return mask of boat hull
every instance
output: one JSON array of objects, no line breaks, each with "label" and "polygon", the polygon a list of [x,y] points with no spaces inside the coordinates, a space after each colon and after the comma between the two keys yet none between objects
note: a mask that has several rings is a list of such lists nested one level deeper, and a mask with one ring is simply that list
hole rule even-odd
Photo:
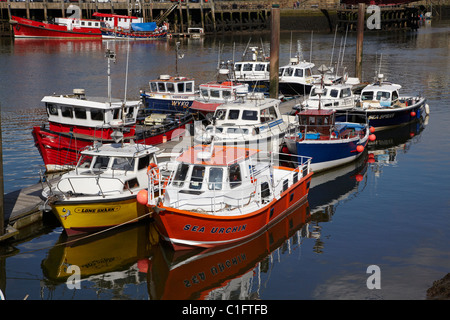
[{"label": "boat hull", "polygon": [[13,27],[14,37],[17,38],[48,38],[71,39],[101,39],[102,37],[101,32],[99,28],[75,28],[70,30],[65,26],[47,23],[26,19],[14,16],[12,16],[11,23]]},{"label": "boat hull", "polygon": [[311,92],[312,85],[289,82],[281,82],[280,80],[279,85],[279,92],[284,95],[288,96],[307,95]]},{"label": "boat hull", "polygon": [[181,97],[173,97],[169,95],[160,98],[152,97],[148,94],[142,94],[141,96],[145,106],[145,111],[159,112],[168,113],[176,112],[180,112],[184,113],[186,110],[192,106],[194,100],[194,96],[190,97],[184,95]]},{"label": "boat hull", "polygon": [[278,199],[275,199],[259,209],[251,213],[237,216],[218,216],[198,213],[161,206],[156,208],[154,216],[157,228],[163,238],[171,244],[175,250],[189,249],[195,247],[211,248],[237,242],[242,241],[265,230],[273,223],[295,209],[306,200],[309,190],[312,173],[311,172],[294,184],[287,190],[282,193]]},{"label": "boat hull", "polygon": [[[366,110],[358,108],[350,111],[352,115],[367,117],[370,126],[377,130],[382,130],[391,127],[403,125],[426,115],[426,106],[425,99],[422,99],[417,102],[406,107],[398,108],[374,109],[368,109]],[[346,119],[345,111],[337,111],[336,121],[340,121]],[[350,117],[349,121],[352,121]]]},{"label": "boat hull", "polygon": [[359,145],[363,146],[365,151],[368,142],[369,130],[365,130],[364,136],[347,139],[312,140],[302,140],[298,141],[294,139],[286,139],[286,144],[289,150],[292,154],[306,156],[312,158],[311,163],[311,169],[315,172],[317,172],[333,168],[356,160],[364,152],[360,152],[356,149]]},{"label": "boat hull", "polygon": [[138,203],[136,199],[136,195],[133,196],[117,197],[106,199],[85,200],[72,198],[65,201],[55,201],[51,206],[53,212],[65,230],[68,236],[72,236],[95,231],[111,227],[135,222],[144,217],[148,216],[148,208]]},{"label": "boat hull", "polygon": [[101,29],[101,34],[103,39],[121,39],[144,40],[153,40],[166,39],[167,37],[167,32],[130,32],[114,30],[105,29]]}]

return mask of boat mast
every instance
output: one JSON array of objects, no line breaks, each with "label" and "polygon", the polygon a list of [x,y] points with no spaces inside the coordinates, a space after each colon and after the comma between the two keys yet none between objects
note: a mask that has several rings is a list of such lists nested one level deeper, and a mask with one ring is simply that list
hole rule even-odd
[{"label": "boat mast", "polygon": [[108,81],[108,98],[110,106],[111,106],[112,101],[111,94],[111,76],[110,65],[111,61],[116,62],[116,56],[114,51],[109,49],[109,41],[107,41],[107,46],[105,54],[106,59],[107,57],[108,63],[107,73]]}]

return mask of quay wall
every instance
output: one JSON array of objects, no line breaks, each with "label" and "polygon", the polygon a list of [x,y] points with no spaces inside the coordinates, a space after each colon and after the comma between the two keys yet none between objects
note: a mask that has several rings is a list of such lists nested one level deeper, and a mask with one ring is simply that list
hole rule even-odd
[{"label": "quay wall", "polygon": [[[188,27],[203,27],[207,33],[242,32],[252,32],[256,30],[270,30],[270,10],[273,2],[258,0],[230,1],[226,0],[192,0],[180,2],[167,0],[156,1],[152,0],[108,0],[77,0],[8,0],[0,2],[0,34],[11,36],[9,20],[11,14],[37,20],[48,20],[54,17],[63,17],[71,14],[66,12],[69,5],[73,4],[81,7],[83,18],[90,18],[95,11],[120,14],[141,16],[147,21],[168,20],[172,33],[186,33]],[[280,23],[280,31],[318,31],[331,32],[337,24],[342,31],[349,25],[352,32],[355,19],[355,8],[341,6],[339,0],[305,0],[301,1],[289,0],[279,0],[281,18]],[[433,17],[449,17],[450,0],[433,0]],[[397,10],[397,13],[389,13],[389,20],[400,20],[392,24],[392,28],[407,27],[403,10],[393,8],[387,10]],[[430,7],[428,1],[411,2],[407,7],[425,10]]]}]

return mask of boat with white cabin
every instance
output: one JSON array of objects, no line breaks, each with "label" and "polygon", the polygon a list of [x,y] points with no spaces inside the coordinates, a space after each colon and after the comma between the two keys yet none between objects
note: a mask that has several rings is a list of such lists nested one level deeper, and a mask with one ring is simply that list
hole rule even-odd
[{"label": "boat with white cabin", "polygon": [[313,173],[310,168],[310,158],[300,156],[293,167],[277,165],[278,156],[274,153],[266,153],[256,149],[213,145],[197,145],[188,149],[176,159],[177,165],[176,169],[165,183],[161,195],[157,196],[151,181],[162,179],[157,175],[150,175],[149,180],[149,188],[147,194],[147,205],[154,210],[153,216],[158,230],[162,237],[172,245],[175,250],[203,247],[209,248],[242,241],[263,231],[275,222],[302,204],[307,198],[311,178]]},{"label": "boat with white cabin", "polygon": [[140,190],[148,188],[148,171],[154,170],[159,172],[156,155],[159,149],[155,146],[132,143],[119,143],[105,144],[97,143],[84,149],[75,169],[66,173],[52,186],[49,182],[42,192],[42,196],[46,199],[45,205],[51,209],[69,236],[98,230],[134,222],[148,216],[148,208],[138,203],[136,198]]},{"label": "boat with white cabin", "polygon": [[277,99],[266,98],[263,93],[257,93],[249,94],[242,91],[242,95],[236,100],[225,103],[217,107],[209,125],[200,131],[196,132],[194,138],[194,143],[205,144],[213,143],[216,145],[222,145],[248,147],[264,150],[279,151],[279,147],[290,125],[297,122],[296,116],[282,115],[279,108],[281,101]]}]

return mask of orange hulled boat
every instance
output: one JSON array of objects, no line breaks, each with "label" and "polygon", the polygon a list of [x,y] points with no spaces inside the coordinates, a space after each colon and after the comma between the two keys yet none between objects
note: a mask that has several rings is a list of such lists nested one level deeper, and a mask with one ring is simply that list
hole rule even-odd
[{"label": "orange hulled boat", "polygon": [[255,149],[225,146],[197,145],[187,150],[178,157],[176,169],[165,182],[164,192],[156,198],[152,181],[161,179],[156,172],[150,172],[148,195],[145,199],[154,212],[153,216],[160,234],[165,240],[170,242],[175,250],[189,249],[195,247],[216,247],[244,240],[265,230],[273,223],[303,203],[307,199],[312,173],[310,167],[311,158],[301,157],[293,162],[296,166],[291,166],[286,162],[281,162],[278,154],[265,152]]}]

